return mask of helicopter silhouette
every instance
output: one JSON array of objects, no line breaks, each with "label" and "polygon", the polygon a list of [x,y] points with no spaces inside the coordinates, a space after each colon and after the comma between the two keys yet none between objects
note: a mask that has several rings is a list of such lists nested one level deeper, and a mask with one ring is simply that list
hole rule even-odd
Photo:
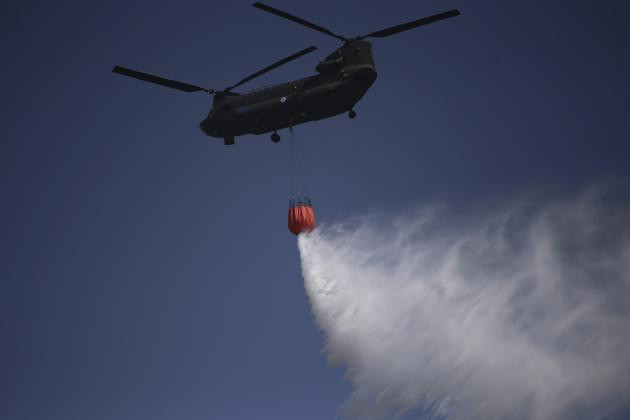
[{"label": "helicopter silhouette", "polygon": [[270,6],[256,2],[254,7],[300,24],[340,40],[344,44],[317,64],[315,75],[242,94],[236,93],[234,89],[276,68],[316,50],[316,46],[311,46],[272,64],[244,78],[237,83],[222,90],[211,89],[161,77],[115,65],[112,72],[187,92],[205,92],[213,95],[213,106],[208,115],[200,124],[200,128],[206,135],[223,139],[225,145],[234,145],[234,137],[249,134],[262,134],[272,132],[271,141],[280,142],[278,130],[312,121],[320,120],[347,112],[350,118],[357,117],[353,107],[365,94],[377,78],[371,43],[366,38],[383,38],[458,15],[460,10],[454,9],[349,39],[323,27]]}]

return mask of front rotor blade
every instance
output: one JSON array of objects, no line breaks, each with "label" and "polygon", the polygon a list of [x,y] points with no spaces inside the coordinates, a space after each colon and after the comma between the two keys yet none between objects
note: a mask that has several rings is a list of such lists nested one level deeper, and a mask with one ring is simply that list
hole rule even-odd
[{"label": "front rotor blade", "polygon": [[338,35],[327,29],[308,21],[267,5],[257,2],[253,4],[253,6],[260,9],[295,22],[315,30],[334,37],[343,41],[347,40],[344,36]]},{"label": "front rotor blade", "polygon": [[373,37],[382,38],[425,25],[441,20],[460,15],[460,10],[454,9],[449,11],[448,11],[399,25],[358,37],[356,39],[363,39],[369,37]]},{"label": "front rotor blade", "polygon": [[175,89],[187,92],[192,92],[203,91],[211,94],[215,92],[214,90],[201,87],[177,81],[168,79],[134,70],[119,66],[115,66],[112,70],[112,72],[120,74],[148,82]]},{"label": "front rotor blade", "polygon": [[237,87],[278,67],[289,62],[318,49],[314,46],[311,46],[299,52],[285,58],[250,75],[246,77],[234,85],[229,87],[225,89],[226,92]]}]

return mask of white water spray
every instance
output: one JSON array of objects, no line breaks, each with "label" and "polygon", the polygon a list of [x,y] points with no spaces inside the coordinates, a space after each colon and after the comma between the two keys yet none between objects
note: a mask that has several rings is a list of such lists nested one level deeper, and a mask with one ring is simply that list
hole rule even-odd
[{"label": "white water spray", "polygon": [[308,235],[300,235],[299,244],[305,284],[317,325],[326,335],[324,350],[332,364],[347,366],[346,377],[355,389],[342,411],[352,418],[387,418],[422,406],[437,416],[453,419],[583,419],[608,418],[630,406],[630,191],[627,185],[610,189],[595,188],[569,201],[519,200],[491,213],[457,217],[442,209],[433,208],[411,213],[390,222],[374,216],[348,224],[326,227]]}]

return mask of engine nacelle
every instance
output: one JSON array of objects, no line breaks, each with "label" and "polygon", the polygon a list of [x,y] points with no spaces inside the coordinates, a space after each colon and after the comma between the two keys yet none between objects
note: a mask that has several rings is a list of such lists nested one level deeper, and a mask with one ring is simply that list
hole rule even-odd
[{"label": "engine nacelle", "polygon": [[337,57],[339,58],[319,62],[315,69],[320,74],[324,73],[328,73],[336,71],[343,66],[343,57]]}]

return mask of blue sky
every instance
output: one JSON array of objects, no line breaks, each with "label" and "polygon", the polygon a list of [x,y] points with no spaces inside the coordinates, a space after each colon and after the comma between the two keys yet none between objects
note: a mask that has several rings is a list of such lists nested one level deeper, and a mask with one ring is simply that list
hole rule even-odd
[{"label": "blue sky", "polygon": [[[274,145],[266,135],[241,137],[231,149],[201,133],[197,126],[210,109],[211,97],[161,88],[110,73],[115,63],[206,87],[223,88],[276,60],[314,44],[320,49],[245,86],[249,89],[312,74],[318,61],[339,45],[336,40],[252,8],[249,2],[182,1],[174,2],[11,2],[3,11],[2,177],[4,209],[0,303],[2,338],[0,388],[0,417],[15,419],[71,419],[332,418],[351,390],[340,369],[327,366],[302,284],[295,238],[286,230],[286,210],[292,179],[288,137]],[[630,78],[628,5],[623,2],[437,2],[310,2],[279,0],[268,3],[350,37],[457,7],[463,16],[373,42],[378,80],[356,108],[356,120],[341,116],[295,128],[306,152],[310,189],[319,222],[332,223],[373,210],[392,215],[421,204],[444,201],[460,209],[527,190],[571,192],[594,180],[630,175]]]}]

